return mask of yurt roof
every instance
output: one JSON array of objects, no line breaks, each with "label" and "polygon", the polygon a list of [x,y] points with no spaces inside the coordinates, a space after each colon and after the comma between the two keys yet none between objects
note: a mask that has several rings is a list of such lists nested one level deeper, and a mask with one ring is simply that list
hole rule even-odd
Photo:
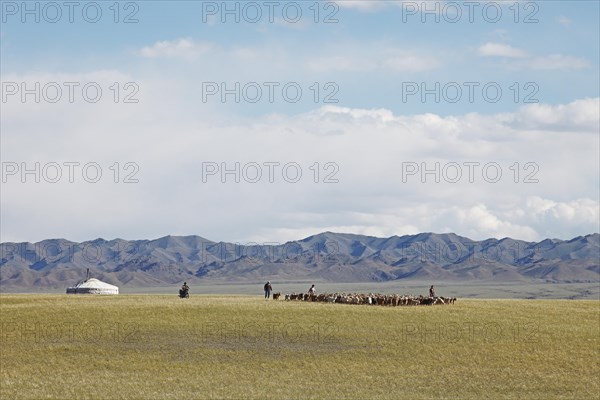
[{"label": "yurt roof", "polygon": [[74,287],[79,288],[91,288],[112,289],[117,289],[118,287],[99,280],[95,278],[90,278],[85,281],[81,282],[74,286]]},{"label": "yurt roof", "polygon": [[67,294],[119,294],[119,289],[118,287],[99,280],[94,278],[84,280],[76,285],[72,287],[66,289]]}]

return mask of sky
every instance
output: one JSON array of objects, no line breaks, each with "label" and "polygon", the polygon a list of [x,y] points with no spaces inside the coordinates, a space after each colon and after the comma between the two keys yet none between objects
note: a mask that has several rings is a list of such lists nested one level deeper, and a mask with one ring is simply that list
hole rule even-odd
[{"label": "sky", "polygon": [[0,1],[0,131],[1,180],[0,241],[5,242],[37,241],[57,237],[80,242],[97,238],[152,239],[168,235],[199,235],[210,240],[244,243],[282,243],[326,231],[382,236],[452,232],[477,240],[508,237],[531,241],[553,238],[565,239],[600,231],[600,10],[598,1],[216,1],[105,1],[90,2]]}]

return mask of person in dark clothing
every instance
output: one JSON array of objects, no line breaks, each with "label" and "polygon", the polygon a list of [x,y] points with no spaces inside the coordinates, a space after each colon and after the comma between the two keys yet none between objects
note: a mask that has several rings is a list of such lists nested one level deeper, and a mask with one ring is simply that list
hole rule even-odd
[{"label": "person in dark clothing", "polygon": [[189,297],[189,287],[186,282],[185,281],[181,288],[179,292],[181,298]]},{"label": "person in dark clothing", "polygon": [[272,289],[272,286],[269,280],[264,286],[265,298],[266,299],[270,298],[271,293]]},{"label": "person in dark clothing", "polygon": [[429,296],[430,298],[434,298],[435,296],[435,290],[433,285],[432,285],[429,290]]}]

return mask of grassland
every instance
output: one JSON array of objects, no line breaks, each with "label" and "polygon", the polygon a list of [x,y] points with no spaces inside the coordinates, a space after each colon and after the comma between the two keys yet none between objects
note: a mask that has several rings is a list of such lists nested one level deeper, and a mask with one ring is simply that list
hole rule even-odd
[{"label": "grassland", "polygon": [[399,307],[395,308],[311,303],[265,301],[258,296],[196,296],[183,300],[171,295],[68,296],[64,295],[0,295],[1,343],[0,397],[4,399],[89,398],[183,399],[187,398],[318,399],[513,398],[517,399],[598,398],[600,394],[600,302],[559,300],[460,300],[453,306]]}]

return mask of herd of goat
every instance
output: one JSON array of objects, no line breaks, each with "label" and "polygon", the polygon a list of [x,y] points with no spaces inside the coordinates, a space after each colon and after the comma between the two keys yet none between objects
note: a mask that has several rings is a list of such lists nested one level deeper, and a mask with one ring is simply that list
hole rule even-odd
[{"label": "herd of goat", "polygon": [[[442,297],[431,297],[407,295],[359,294],[343,294],[336,293],[332,294],[326,293],[315,295],[317,294],[300,293],[298,294],[284,294],[285,301],[304,301],[334,303],[368,305],[395,306],[437,305],[455,304],[456,298]],[[279,300],[281,297],[281,293],[273,293],[273,300]]]}]

